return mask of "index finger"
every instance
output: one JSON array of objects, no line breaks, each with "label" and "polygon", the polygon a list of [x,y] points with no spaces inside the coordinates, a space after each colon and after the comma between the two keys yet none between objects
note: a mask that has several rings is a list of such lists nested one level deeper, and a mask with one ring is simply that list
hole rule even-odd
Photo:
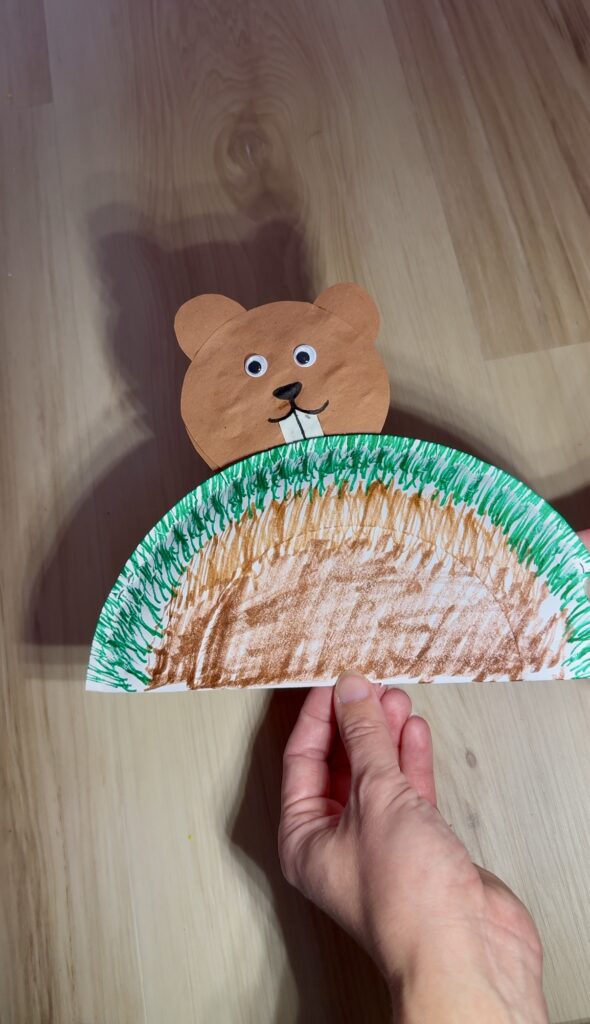
[{"label": "index finger", "polygon": [[297,721],[286,745],[283,758],[283,776],[281,800],[283,809],[300,800],[311,797],[326,797],[329,791],[329,776],[328,759],[332,746],[336,730],[336,725],[333,706],[333,686],[312,688],[302,707]]}]

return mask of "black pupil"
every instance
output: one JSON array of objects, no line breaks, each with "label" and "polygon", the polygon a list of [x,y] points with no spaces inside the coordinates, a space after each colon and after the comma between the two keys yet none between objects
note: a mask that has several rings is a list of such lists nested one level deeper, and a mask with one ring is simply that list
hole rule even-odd
[{"label": "black pupil", "polygon": [[262,370],[262,365],[259,360],[254,359],[249,362],[248,367],[249,370],[252,375],[259,375]]},{"label": "black pupil", "polygon": [[304,350],[297,353],[296,358],[297,362],[302,365],[307,365],[310,361],[310,353]]}]

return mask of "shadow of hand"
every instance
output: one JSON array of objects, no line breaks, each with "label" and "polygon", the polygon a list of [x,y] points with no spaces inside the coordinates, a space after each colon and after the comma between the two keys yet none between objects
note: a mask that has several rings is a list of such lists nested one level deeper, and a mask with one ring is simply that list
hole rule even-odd
[{"label": "shadow of hand", "polygon": [[391,1009],[387,989],[379,973],[367,956],[345,933],[285,881],[280,868],[277,847],[283,749],[298,715],[306,690],[285,690],[272,693],[254,742],[241,793],[227,828],[241,866],[260,885],[263,878],[270,888],[275,912],[284,937],[285,946],[298,997],[297,1017],[293,1015],[292,986],[287,978],[279,995],[275,1015],[277,1024],[292,1020],[305,1024],[384,1024],[391,1020]]}]

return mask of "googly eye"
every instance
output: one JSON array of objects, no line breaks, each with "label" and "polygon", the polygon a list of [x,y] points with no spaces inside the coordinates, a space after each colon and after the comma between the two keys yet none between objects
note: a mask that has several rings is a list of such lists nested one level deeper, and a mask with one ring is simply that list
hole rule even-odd
[{"label": "googly eye", "polygon": [[294,360],[299,366],[306,367],[313,365],[317,358],[317,354],[315,348],[309,345],[301,345],[296,347],[293,353]]},{"label": "googly eye", "polygon": [[249,376],[254,378],[263,376],[267,372],[268,366],[267,359],[262,355],[254,354],[247,357],[244,364],[245,371]]}]

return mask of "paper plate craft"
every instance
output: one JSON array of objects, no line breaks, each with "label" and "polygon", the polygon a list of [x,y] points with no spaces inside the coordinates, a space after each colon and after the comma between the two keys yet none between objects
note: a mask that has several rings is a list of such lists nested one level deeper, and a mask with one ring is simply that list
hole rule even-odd
[{"label": "paper plate craft", "polygon": [[355,285],[339,285],[323,293],[315,303],[277,303],[246,312],[229,298],[203,296],[182,306],[176,321],[177,337],[192,360],[182,394],[182,414],[193,443],[212,466],[227,465],[177,504],[146,536],[125,566],[103,608],[92,645],[87,683],[90,690],[154,692],[231,687],[328,685],[348,665],[386,683],[582,678],[590,675],[590,553],[563,519],[540,497],[511,476],[463,452],[404,437],[379,436],[388,405],[387,375],[374,347],[379,317],[370,297]]}]

